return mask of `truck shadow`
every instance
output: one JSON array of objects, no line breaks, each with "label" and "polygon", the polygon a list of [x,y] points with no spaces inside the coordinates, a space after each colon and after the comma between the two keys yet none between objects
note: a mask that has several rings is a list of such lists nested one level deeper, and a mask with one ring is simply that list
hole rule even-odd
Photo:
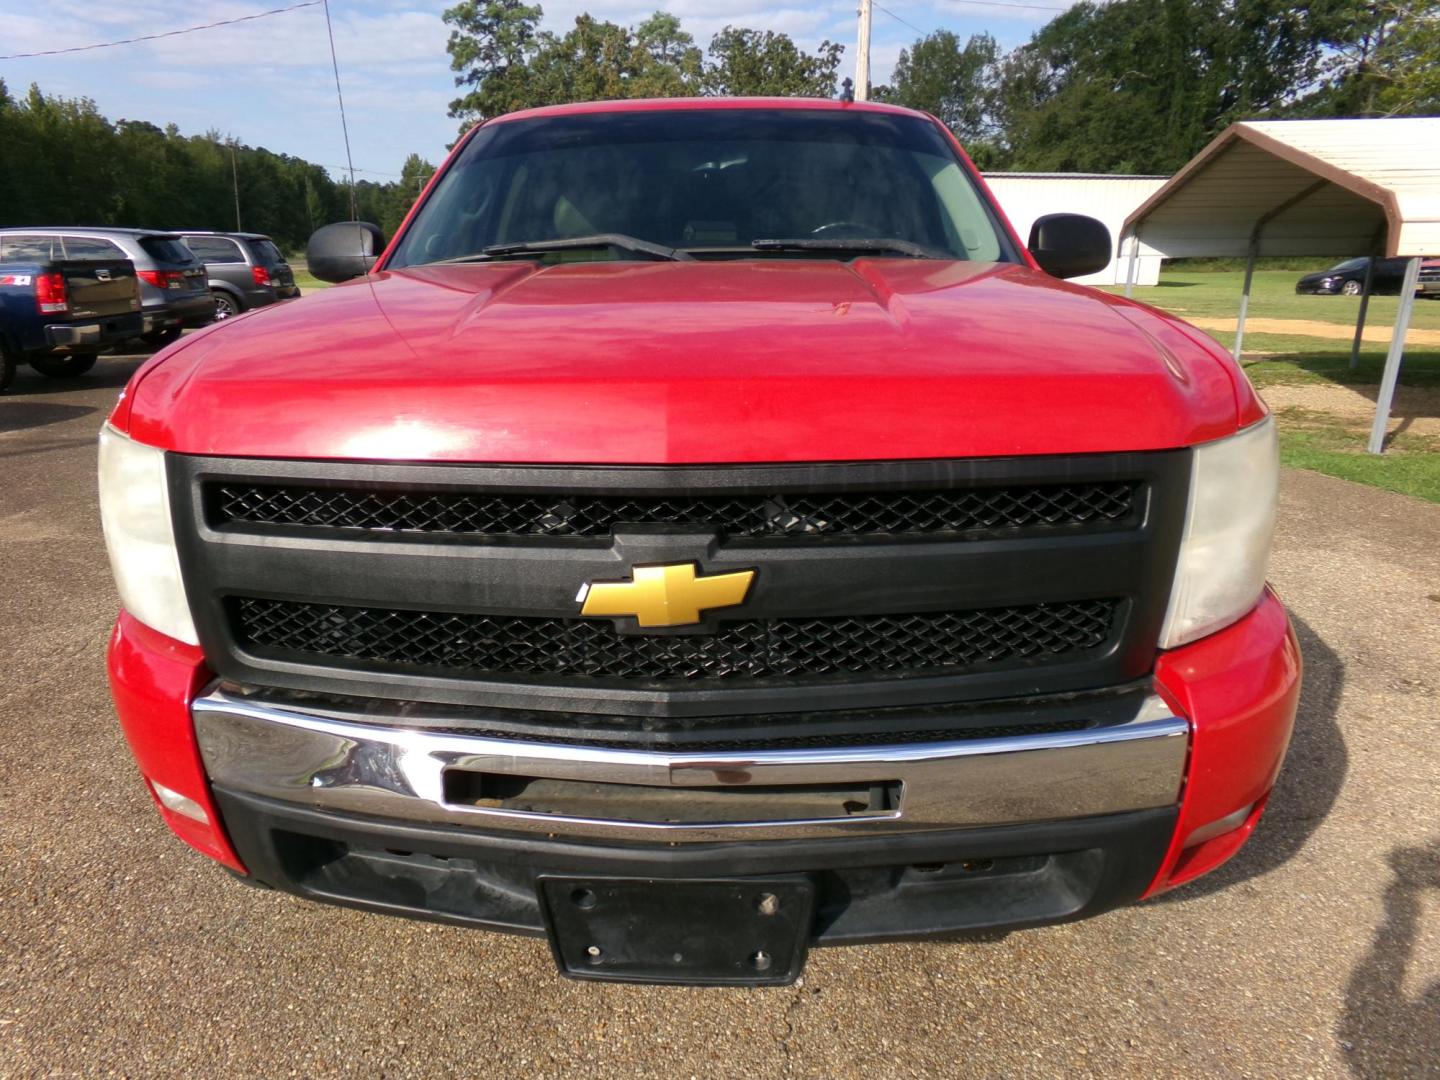
[{"label": "truck shadow", "polygon": [[1432,981],[1413,998],[1406,993],[1405,978],[1421,929],[1422,895],[1425,890],[1440,891],[1440,838],[1422,847],[1402,847],[1391,850],[1388,861],[1394,875],[1384,895],[1384,921],[1377,929],[1369,955],[1355,968],[1348,983],[1337,1034],[1352,1072],[1361,1078],[1433,1075],[1440,1066],[1440,978]]},{"label": "truck shadow", "polygon": [[1287,756],[1268,808],[1251,839],[1231,861],[1213,872],[1156,899],[1157,904],[1183,902],[1220,891],[1238,883],[1267,874],[1295,858],[1335,805],[1348,769],[1348,752],[1337,720],[1345,674],[1343,661],[1303,620],[1291,615],[1304,660],[1304,678],[1295,726]]}]

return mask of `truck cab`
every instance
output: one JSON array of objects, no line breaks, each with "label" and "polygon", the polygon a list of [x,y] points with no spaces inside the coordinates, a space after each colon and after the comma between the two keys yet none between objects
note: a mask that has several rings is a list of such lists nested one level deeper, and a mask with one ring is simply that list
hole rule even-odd
[{"label": "truck cab", "polygon": [[138,371],[101,438],[101,509],[123,606],[108,653],[119,718],[161,814],[178,836],[247,880],[327,902],[547,938],[561,973],[582,979],[741,984],[794,981],[811,946],[989,934],[1078,919],[1182,885],[1233,856],[1259,821],[1283,758],[1296,708],[1301,661],[1283,606],[1264,583],[1279,477],[1273,420],[1237,365],[1210,338],[1160,311],[1064,282],[1111,259],[1104,226],[1073,214],[1042,218],[1022,243],[953,137],[934,117],[889,106],[822,101],[708,99],[586,104],[521,112],[482,124],[461,141],[391,242],[362,222],[325,227],[310,242],[309,269],[338,287],[186,338]]}]

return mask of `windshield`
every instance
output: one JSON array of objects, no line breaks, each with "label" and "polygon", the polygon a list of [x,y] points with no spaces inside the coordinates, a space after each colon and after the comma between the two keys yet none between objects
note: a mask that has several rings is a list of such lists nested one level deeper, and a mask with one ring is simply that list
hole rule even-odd
[{"label": "windshield", "polygon": [[[992,213],[946,140],[931,122],[916,117],[869,111],[715,109],[596,113],[497,123],[480,130],[451,165],[397,246],[389,268],[484,255],[485,249],[611,234],[688,253],[695,257],[857,257],[843,242],[869,241],[871,254],[924,254],[940,258],[990,261],[1014,259]],[[601,244],[544,253],[550,259],[636,258],[636,249]],[[770,247],[762,253],[751,248],[757,241],[835,241],[833,248]],[[876,245],[885,240],[902,242],[895,252]]]},{"label": "windshield", "polygon": [[1363,258],[1354,258],[1345,260],[1329,268],[1325,273],[1341,272],[1363,268],[1368,260]]}]

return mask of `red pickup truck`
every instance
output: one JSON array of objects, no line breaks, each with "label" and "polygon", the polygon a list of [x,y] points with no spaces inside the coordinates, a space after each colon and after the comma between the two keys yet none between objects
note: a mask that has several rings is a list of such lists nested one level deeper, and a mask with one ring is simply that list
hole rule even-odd
[{"label": "red pickup truck", "polygon": [[182,839],[251,882],[357,908],[548,937],[560,970],[573,977],[663,982],[782,983],[797,977],[809,946],[1002,932],[1091,915],[1186,883],[1234,855],[1257,824],[1281,765],[1296,709],[1301,660],[1284,610],[1263,581],[1277,500],[1276,432],[1265,407],[1223,348],[1164,312],[1057,280],[1103,267],[1113,254],[1103,225],[1071,214],[1043,218],[1022,246],[958,144],[934,118],[894,107],[823,101],[709,99],[576,105],[517,113],[480,125],[461,141],[388,246],[360,222],[325,227],[310,242],[310,270],[343,286],[193,333],[139,369],[101,436],[101,511],[123,607],[108,652],[120,720],[163,818]]}]

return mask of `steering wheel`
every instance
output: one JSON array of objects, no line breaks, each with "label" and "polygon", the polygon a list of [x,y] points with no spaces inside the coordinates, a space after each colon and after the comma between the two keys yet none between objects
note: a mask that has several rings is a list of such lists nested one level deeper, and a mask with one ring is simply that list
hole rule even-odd
[{"label": "steering wheel", "polygon": [[879,238],[883,236],[882,231],[872,226],[856,222],[842,220],[824,224],[813,229],[810,235],[822,238]]}]

